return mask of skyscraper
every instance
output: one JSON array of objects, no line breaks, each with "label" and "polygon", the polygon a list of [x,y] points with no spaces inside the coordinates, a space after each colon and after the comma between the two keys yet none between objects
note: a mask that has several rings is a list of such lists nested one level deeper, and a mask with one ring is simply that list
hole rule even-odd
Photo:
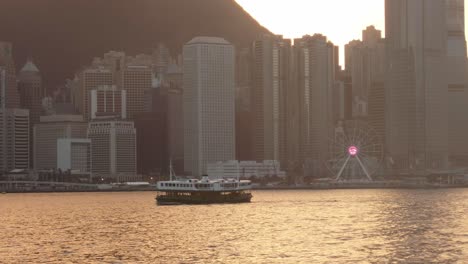
[{"label": "skyscraper", "polygon": [[104,66],[100,65],[98,66],[92,66],[85,69],[79,73],[79,86],[76,88],[78,89],[75,93],[75,102],[78,102],[77,108],[78,112],[82,113],[86,121],[91,119],[91,91],[96,89],[102,86],[111,86],[114,82],[114,72],[111,68]]},{"label": "skyscraper", "polygon": [[350,76],[352,85],[353,117],[367,117],[369,113],[370,94],[373,86],[376,82],[382,83],[383,81],[385,48],[384,42],[381,36],[381,31],[374,28],[374,26],[368,26],[362,33],[362,41],[358,40],[354,40],[345,45],[345,57],[346,67],[345,74]]},{"label": "skyscraper", "polygon": [[233,160],[235,156],[235,104],[234,49],[232,45],[224,39],[212,37],[195,37],[184,46],[184,92],[183,96],[184,106],[184,155],[185,171],[190,172],[195,176],[199,176],[207,172],[207,164],[211,162]]},{"label": "skyscraper", "polygon": [[448,56],[453,57],[466,57],[467,53],[466,47],[465,30],[465,19],[464,0],[445,0],[447,23],[447,52]]},{"label": "skyscraper", "polygon": [[167,70],[170,62],[171,57],[170,54],[169,49],[162,43],[158,43],[157,47],[153,51],[152,59],[153,61],[153,65],[155,73],[160,74],[166,73]]},{"label": "skyscraper", "polygon": [[337,85],[336,81],[337,59],[337,55],[335,47],[325,36],[317,34],[313,36],[305,36],[300,39],[296,39],[294,43],[296,65],[298,72],[296,84],[300,89],[300,115],[299,121],[301,128],[300,138],[301,154],[303,162],[307,169],[307,174],[311,174],[316,176],[325,175],[326,171],[324,166],[324,162],[328,154],[328,142],[333,133],[336,122],[334,112],[336,111],[334,101]]},{"label": "skyscraper", "polygon": [[18,75],[18,85],[20,96],[21,108],[28,109],[30,110],[30,120],[32,124],[38,123],[41,115],[42,109],[42,99],[44,95],[42,84],[42,78],[39,70],[32,60],[28,60],[21,70]]},{"label": "skyscraper", "polygon": [[236,68],[235,72],[236,78],[236,160],[253,160],[253,148],[252,144],[253,140],[252,113],[251,95],[252,87],[252,70],[253,66],[252,59],[252,48],[243,48],[236,51]]},{"label": "skyscraper", "polygon": [[0,77],[1,78],[0,81],[4,83],[4,86],[0,95],[0,105],[4,104],[6,108],[20,108],[20,99],[17,87],[15,64],[13,59],[12,48],[12,44],[7,42],[0,42],[0,72],[2,68],[5,72]]},{"label": "skyscraper", "polygon": [[94,177],[101,177],[105,179],[110,179],[117,182],[132,181],[136,180],[137,173],[136,166],[137,159],[136,150],[136,132],[133,122],[125,121],[115,121],[94,121],[89,123],[87,134],[88,139],[91,139],[92,171]]},{"label": "skyscraper", "polygon": [[135,118],[136,115],[145,111],[144,106],[145,95],[145,91],[151,89],[153,76],[152,72],[151,65],[148,64],[137,59],[132,60],[134,61],[126,61],[126,64],[123,69],[122,75],[121,75],[123,79],[121,89],[126,90],[127,96],[127,107],[128,117],[131,119]]},{"label": "skyscraper", "polygon": [[289,87],[289,72],[291,48],[291,40],[284,40],[282,36],[262,35],[253,43],[253,70],[251,96],[251,105],[253,118],[252,122],[253,136],[253,149],[254,159],[259,161],[268,160],[285,160],[286,150],[286,93]]},{"label": "skyscraper", "polygon": [[468,134],[468,116],[465,109],[468,104],[468,75],[465,30],[465,23],[464,0],[445,0],[447,19],[447,56],[448,98],[449,102],[448,106],[449,136],[449,159],[451,167],[468,166],[468,140],[465,139]]},{"label": "skyscraper", "polygon": [[33,145],[34,147],[33,138],[33,130],[34,124],[37,124],[42,113],[42,99],[44,95],[42,88],[42,78],[39,70],[33,62],[29,59],[18,74],[18,87],[20,95],[20,102],[21,108],[29,110],[30,130],[30,166],[33,167]]},{"label": "skyscraper", "polygon": [[448,107],[446,62],[447,56],[447,26],[445,1],[435,0],[386,0],[385,4],[386,20],[386,75],[385,92],[386,106],[385,110],[386,120],[386,139],[387,153],[393,162],[392,168],[396,171],[401,171],[413,173],[423,173],[430,169],[441,169],[446,168],[448,155],[448,123],[447,119]]}]

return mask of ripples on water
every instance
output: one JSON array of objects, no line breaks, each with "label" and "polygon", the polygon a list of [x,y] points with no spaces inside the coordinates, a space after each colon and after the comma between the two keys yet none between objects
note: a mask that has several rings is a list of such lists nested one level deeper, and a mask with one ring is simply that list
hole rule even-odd
[{"label": "ripples on water", "polygon": [[270,191],[254,192],[253,202],[249,204],[196,206],[156,206],[154,202],[155,193],[9,194],[0,196],[0,263],[357,263],[468,263],[468,189],[453,190],[345,190],[323,191]]}]

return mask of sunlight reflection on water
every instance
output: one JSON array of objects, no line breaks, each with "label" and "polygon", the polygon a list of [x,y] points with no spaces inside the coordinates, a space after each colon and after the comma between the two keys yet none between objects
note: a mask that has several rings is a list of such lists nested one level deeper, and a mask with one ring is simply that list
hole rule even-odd
[{"label": "sunlight reflection on water", "polygon": [[85,263],[96,262],[119,263],[333,263],[369,262],[374,263],[402,262],[419,263],[452,263],[466,261],[468,257],[468,190],[464,189],[447,190],[343,190],[321,191],[256,191],[251,204],[194,206],[155,206],[154,193],[10,194],[0,196],[0,263],[42,263],[66,262]]}]

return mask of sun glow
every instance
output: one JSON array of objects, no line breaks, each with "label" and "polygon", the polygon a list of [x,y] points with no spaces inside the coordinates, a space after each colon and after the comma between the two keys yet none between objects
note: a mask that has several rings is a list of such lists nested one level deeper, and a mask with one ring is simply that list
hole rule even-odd
[{"label": "sun glow", "polygon": [[[287,38],[296,38],[308,34],[320,33],[326,35],[335,45],[339,45],[341,50],[340,61],[342,65],[344,59],[343,48],[345,44],[354,39],[361,39],[362,30],[370,25],[374,25],[377,29],[382,30],[382,36],[384,36],[385,18],[385,0],[357,0],[353,1],[345,0],[235,0],[262,25],[274,33],[282,35]],[[465,0],[465,6],[468,1]]]}]

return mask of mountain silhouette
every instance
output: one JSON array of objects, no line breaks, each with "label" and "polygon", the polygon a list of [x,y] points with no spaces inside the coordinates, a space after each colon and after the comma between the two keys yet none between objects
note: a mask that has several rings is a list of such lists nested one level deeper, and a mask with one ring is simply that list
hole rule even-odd
[{"label": "mountain silhouette", "polygon": [[17,68],[21,67],[28,57],[32,57],[42,73],[45,83],[50,90],[64,83],[66,78],[71,78],[80,67],[91,63],[92,58],[101,56],[106,52],[112,50],[124,51],[130,55],[151,52],[158,42],[164,42],[173,55],[177,55],[185,43],[195,36],[214,36],[223,37],[237,46],[248,47],[258,34],[268,32],[233,0],[1,0],[0,9],[0,40],[12,42],[14,46],[13,50]]}]

